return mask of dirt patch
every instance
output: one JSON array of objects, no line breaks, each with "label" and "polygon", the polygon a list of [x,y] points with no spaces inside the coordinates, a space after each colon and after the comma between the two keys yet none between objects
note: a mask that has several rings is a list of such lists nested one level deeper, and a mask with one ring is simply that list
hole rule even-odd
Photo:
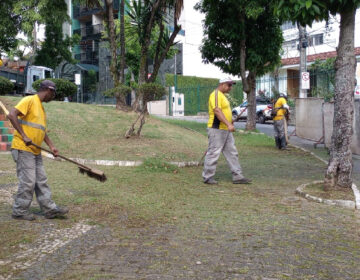
[{"label": "dirt patch", "polygon": [[347,200],[354,201],[355,197],[352,189],[350,188],[338,188],[332,189],[328,191],[326,191],[325,192],[323,183],[319,183],[317,184],[313,184],[309,185],[304,188],[304,192],[310,195],[321,198],[325,199],[338,200]]}]

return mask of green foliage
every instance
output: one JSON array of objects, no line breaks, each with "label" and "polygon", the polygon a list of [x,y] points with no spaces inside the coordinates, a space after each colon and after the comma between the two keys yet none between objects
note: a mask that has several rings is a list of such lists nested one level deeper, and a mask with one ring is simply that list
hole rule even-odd
[{"label": "green foliage", "polygon": [[225,72],[235,75],[240,75],[241,49],[245,49],[246,54],[245,69],[258,75],[262,75],[270,71],[280,63],[280,52],[283,39],[280,27],[280,21],[274,15],[268,1],[262,0],[253,1],[247,0],[240,1],[236,0],[221,1],[217,0],[207,0],[199,3],[196,8],[206,14],[204,31],[205,35],[201,49],[203,58],[205,62],[214,64],[220,68]]},{"label": "green foliage", "polygon": [[137,171],[142,172],[144,171],[149,172],[160,172],[177,173],[178,171],[178,167],[174,165],[170,164],[166,162],[161,159],[157,158],[148,158],[144,160],[143,164],[138,167],[137,170]]},{"label": "green foliage", "polygon": [[[74,83],[69,81],[65,79],[48,78],[47,80],[50,80],[54,82],[56,86],[56,93],[55,100],[63,100],[64,98],[65,97],[74,95],[77,91],[77,87]],[[37,92],[40,88],[40,84],[44,79],[43,79],[35,81],[32,85],[32,86]]]},{"label": "green foliage", "polygon": [[32,50],[36,52],[35,60],[35,64],[49,67],[54,69],[59,65],[61,61],[65,60],[69,62],[74,62],[69,48],[79,41],[80,37],[77,35],[71,38],[67,36],[63,38],[62,24],[71,21],[67,13],[67,3],[63,0],[25,0],[23,1],[15,1],[13,12],[21,18],[21,29],[28,37],[32,46],[34,41],[33,34],[33,30],[35,23],[45,25],[45,40],[41,45],[41,49]]},{"label": "green foliage", "polygon": [[2,51],[10,51],[10,49],[16,47],[17,41],[16,36],[19,30],[20,24],[20,17],[13,13],[13,6],[15,1],[9,0],[1,0],[0,19],[0,58]]},{"label": "green foliage", "polygon": [[119,84],[118,86],[108,90],[104,92],[104,95],[111,97],[116,97],[117,99],[126,97],[130,92],[131,94],[131,87],[129,87],[123,84]]},{"label": "green foliage", "polygon": [[344,11],[356,9],[360,4],[360,0],[324,0],[294,0],[286,1],[282,0],[278,0],[273,2],[275,14],[279,17],[284,20],[289,20],[293,22],[298,22],[303,26],[307,25],[311,26],[314,21],[328,20],[330,14],[335,15]]},{"label": "green foliage", "polygon": [[0,76],[0,95],[3,95],[8,94],[12,91],[14,86],[12,82],[11,81],[4,77]]},{"label": "green foliage", "polygon": [[[197,86],[204,87],[216,87],[218,84],[219,79],[208,78],[204,78],[193,76],[189,76],[177,75],[176,78],[177,82],[177,86],[178,88],[182,88],[197,87]],[[174,74],[167,74],[169,73],[165,74],[165,86],[174,86],[175,84]]]},{"label": "green foliage", "polygon": [[147,83],[139,85],[139,86],[137,90],[143,98],[144,103],[155,100],[158,100],[166,94],[165,88],[162,86],[158,84],[154,83]]}]

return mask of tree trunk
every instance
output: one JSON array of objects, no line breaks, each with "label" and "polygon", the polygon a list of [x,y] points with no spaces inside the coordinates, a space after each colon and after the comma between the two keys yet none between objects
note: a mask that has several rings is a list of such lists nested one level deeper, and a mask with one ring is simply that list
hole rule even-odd
[{"label": "tree trunk", "polygon": [[125,29],[124,16],[125,4],[125,0],[121,0],[120,7],[120,83],[125,83]]},{"label": "tree trunk", "polygon": [[352,153],[350,147],[353,130],[354,99],[355,77],[356,61],[354,53],[354,35],[355,17],[356,9],[349,11],[340,13],[341,16],[339,45],[337,51],[337,57],[335,63],[335,94],[333,132],[330,153],[330,158],[325,176],[325,189],[337,187],[351,188],[352,184]]},{"label": "tree trunk", "polygon": [[245,128],[245,130],[255,130],[256,128],[256,74],[252,72],[249,72],[247,79],[247,81],[249,89],[247,93],[247,99],[248,103],[247,112],[247,120]]},{"label": "tree trunk", "polygon": [[111,57],[111,62],[110,69],[114,83],[115,87],[119,85],[119,77],[117,69],[117,63],[116,44],[116,40],[115,27],[113,13],[113,0],[107,0],[105,1],[106,7],[106,17],[108,25],[108,29],[110,45]]}]

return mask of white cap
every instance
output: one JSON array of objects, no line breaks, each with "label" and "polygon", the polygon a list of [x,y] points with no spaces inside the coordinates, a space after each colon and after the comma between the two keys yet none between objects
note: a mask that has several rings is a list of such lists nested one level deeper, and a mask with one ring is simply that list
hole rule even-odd
[{"label": "white cap", "polygon": [[219,80],[219,84],[226,83],[236,84],[236,82],[235,82],[229,77],[225,78]]},{"label": "white cap", "polygon": [[280,96],[282,96],[287,97],[287,93],[286,92],[282,92],[281,94],[280,92]]}]

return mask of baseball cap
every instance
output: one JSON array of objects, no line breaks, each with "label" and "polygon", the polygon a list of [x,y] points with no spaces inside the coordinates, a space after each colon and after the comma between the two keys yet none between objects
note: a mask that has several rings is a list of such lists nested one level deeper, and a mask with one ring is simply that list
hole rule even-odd
[{"label": "baseball cap", "polygon": [[41,82],[40,85],[40,89],[46,89],[48,88],[54,90],[56,93],[56,87],[55,83],[49,80],[45,80]]},{"label": "baseball cap", "polygon": [[219,80],[219,84],[224,83],[236,84],[236,82],[235,82],[229,77],[225,78]]}]

